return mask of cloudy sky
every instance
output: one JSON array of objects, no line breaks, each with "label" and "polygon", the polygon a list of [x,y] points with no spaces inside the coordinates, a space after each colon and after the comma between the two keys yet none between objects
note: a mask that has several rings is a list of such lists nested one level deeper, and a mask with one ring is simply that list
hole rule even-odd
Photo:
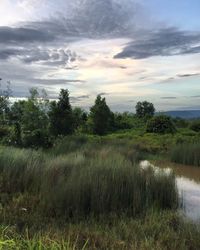
[{"label": "cloudy sky", "polygon": [[2,89],[8,80],[12,82],[13,96],[18,97],[24,97],[28,95],[28,90],[32,87],[47,90],[49,97],[55,98],[59,92],[60,88],[69,88],[72,102],[74,106],[81,106],[87,108],[92,105],[97,94],[103,94],[113,111],[133,111],[137,101],[146,100],[153,102],[157,110],[200,109],[200,22],[199,18],[200,0],[72,0],[0,0],[0,78],[2,78]]}]

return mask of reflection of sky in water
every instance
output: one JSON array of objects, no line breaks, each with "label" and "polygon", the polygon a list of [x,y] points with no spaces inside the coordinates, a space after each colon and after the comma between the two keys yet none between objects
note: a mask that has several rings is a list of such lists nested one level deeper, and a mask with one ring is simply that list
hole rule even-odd
[{"label": "reflection of sky in water", "polygon": [[[188,166],[173,165],[169,167],[171,168],[165,168],[161,167],[165,174],[169,174],[171,172],[170,169],[172,170],[173,169],[176,175],[177,186],[183,207],[183,212],[187,217],[200,223],[200,185],[199,181],[200,177],[200,168]],[[142,169],[146,169],[150,167],[154,169],[155,173],[159,172],[158,167],[154,165],[147,161],[143,161],[139,164]]]},{"label": "reflection of sky in water", "polygon": [[194,181],[184,177],[177,177],[177,183],[178,189],[181,195],[183,195],[182,200],[183,198],[183,205],[184,213],[190,218],[194,220],[198,220],[200,223],[200,184],[198,184]]}]

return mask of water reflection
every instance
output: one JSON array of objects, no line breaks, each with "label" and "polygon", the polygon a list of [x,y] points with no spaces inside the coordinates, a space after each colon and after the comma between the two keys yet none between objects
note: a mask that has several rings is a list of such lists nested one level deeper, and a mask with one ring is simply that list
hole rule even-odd
[{"label": "water reflection", "polygon": [[176,176],[177,185],[181,201],[183,206],[182,211],[187,217],[198,222],[200,222],[200,169],[199,167],[187,166],[169,163],[163,162],[156,162],[155,165],[154,165],[147,161],[144,161],[139,164],[143,168],[152,167],[157,169],[158,167],[163,169],[166,173],[168,172],[169,174],[169,169],[173,170]]},{"label": "water reflection", "polygon": [[177,185],[183,204],[183,211],[186,216],[196,221],[199,221],[200,223],[200,184],[199,184],[193,180],[190,179],[185,177],[177,177]]}]

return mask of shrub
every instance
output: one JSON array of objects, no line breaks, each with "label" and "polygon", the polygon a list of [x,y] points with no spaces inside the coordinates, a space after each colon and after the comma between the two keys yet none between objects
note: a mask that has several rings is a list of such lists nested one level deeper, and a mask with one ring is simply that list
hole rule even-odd
[{"label": "shrub", "polygon": [[4,126],[1,126],[0,129],[0,139],[8,135],[9,133],[9,128]]},{"label": "shrub", "polygon": [[193,121],[190,126],[190,129],[196,132],[200,132],[200,120],[196,120],[198,121]]},{"label": "shrub", "polygon": [[25,133],[22,138],[22,142],[23,146],[28,147],[38,148],[41,147],[45,147],[47,148],[51,146],[51,142],[49,136],[47,132],[43,130],[37,129],[38,130],[34,130],[28,133]]},{"label": "shrub", "polygon": [[147,122],[147,126],[146,131],[150,133],[158,133],[162,134],[167,133],[173,133],[177,130],[176,129],[170,117],[163,115],[159,115],[154,117]]}]

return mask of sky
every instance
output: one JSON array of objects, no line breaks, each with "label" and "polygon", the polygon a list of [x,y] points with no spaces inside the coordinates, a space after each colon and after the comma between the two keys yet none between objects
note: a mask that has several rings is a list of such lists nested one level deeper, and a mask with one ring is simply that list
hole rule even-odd
[{"label": "sky", "polygon": [[35,87],[40,90],[45,89],[48,94],[49,98],[57,98],[61,88],[67,88],[70,93],[72,105],[88,109],[94,102],[96,95],[100,94],[105,97],[108,104],[113,111],[133,111],[137,102],[146,100],[154,103],[157,111],[200,109],[200,22],[199,18],[200,0],[86,0],[0,0],[0,70],[1,88],[5,88],[7,81],[11,81],[12,95],[17,98],[27,97],[30,88]]}]

